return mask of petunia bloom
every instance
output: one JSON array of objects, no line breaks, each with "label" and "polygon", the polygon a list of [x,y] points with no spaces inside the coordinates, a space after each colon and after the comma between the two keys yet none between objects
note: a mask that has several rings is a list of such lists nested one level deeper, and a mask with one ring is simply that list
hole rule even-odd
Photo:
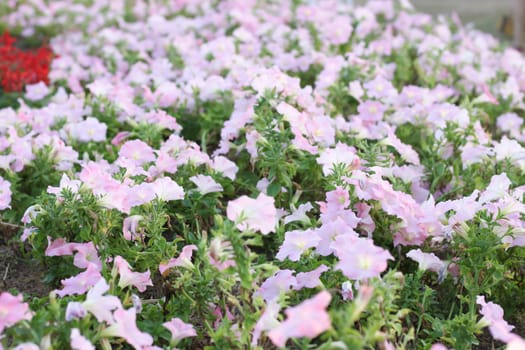
[{"label": "petunia bloom", "polygon": [[133,307],[127,310],[120,308],[113,313],[114,323],[100,333],[102,337],[121,337],[135,349],[140,350],[144,347],[153,345],[153,339],[151,335],[140,330],[136,324],[136,311]]},{"label": "petunia bloom", "polygon": [[172,334],[171,341],[175,343],[184,338],[196,336],[197,334],[193,326],[193,325],[184,322],[178,318],[174,318],[169,321],[164,323],[163,322],[163,326],[169,330]]},{"label": "petunia bloom", "polygon": [[91,342],[83,336],[81,335],[79,330],[76,328],[71,329],[70,344],[72,350],[95,350],[95,348]]},{"label": "petunia bloom", "polygon": [[104,321],[110,324],[113,322],[112,311],[122,307],[120,300],[118,297],[111,295],[103,295],[109,290],[109,286],[103,277],[87,292],[86,300],[81,306],[86,310],[93,314],[100,323]]},{"label": "petunia bloom", "polygon": [[31,320],[32,315],[29,309],[29,305],[23,302],[23,298],[22,295],[14,296],[8,292],[4,292],[0,294],[0,334],[2,334],[3,330],[8,327],[12,326],[18,322],[24,320]]},{"label": "petunia bloom", "polygon": [[476,303],[481,306],[480,312],[483,317],[482,320],[488,323],[489,329],[490,332],[495,339],[507,343],[519,338],[516,334],[511,333],[514,327],[507,323],[503,318],[504,312],[500,305],[490,302],[487,303],[484,296],[477,296]]},{"label": "petunia bloom", "polygon": [[115,264],[117,269],[120,276],[118,285],[121,289],[131,285],[138,289],[140,292],[144,292],[148,286],[153,286],[150,276],[150,270],[142,273],[138,272],[133,272],[130,265],[125,259],[118,255],[115,259]]},{"label": "petunia bloom", "polygon": [[98,268],[93,264],[89,264],[86,271],[82,272],[75,276],[62,280],[61,282],[64,288],[60,290],[56,290],[56,294],[62,297],[68,295],[72,295],[76,294],[80,295],[85,293],[91,287],[95,285],[98,281],[102,277]]},{"label": "petunia bloom", "polygon": [[194,264],[190,261],[194,250],[197,250],[197,246],[193,245],[188,245],[183,247],[182,251],[178,258],[174,258],[170,259],[168,263],[164,264],[162,262],[159,266],[159,270],[162,275],[169,269],[177,266],[189,268],[193,268]]},{"label": "petunia bloom", "polygon": [[197,187],[197,190],[203,195],[205,195],[209,193],[217,192],[221,192],[223,191],[223,187],[218,183],[210,176],[204,175],[197,175],[189,178]]},{"label": "petunia bloom", "polygon": [[361,238],[354,240],[352,244],[339,244],[338,240],[345,237],[340,235],[332,245],[335,250],[336,255],[339,259],[336,269],[340,269],[347,278],[355,280],[360,280],[377,276],[387,268],[387,260],[394,259],[389,251],[374,245],[372,240]]},{"label": "petunia bloom", "polygon": [[290,231],[285,234],[285,239],[278,252],[276,256],[278,260],[282,261],[287,258],[292,261],[298,261],[301,255],[305,251],[310,248],[316,247],[321,240],[316,231],[312,230],[300,231],[299,229],[294,231]]},{"label": "petunia bloom", "polygon": [[258,197],[254,199],[244,196],[229,202],[227,208],[227,218],[235,222],[238,229],[242,231],[250,230],[259,231],[264,235],[275,231],[275,227],[277,220],[277,211],[274,205],[275,201],[273,197],[260,193]]},{"label": "petunia bloom", "polygon": [[407,257],[415,261],[419,264],[419,269],[433,271],[439,273],[445,269],[446,264],[438,258],[435,254],[431,253],[425,253],[418,249],[414,249],[406,253]]},{"label": "petunia bloom", "polygon": [[331,300],[330,292],[324,291],[294,307],[288,308],[285,312],[287,319],[267,334],[274,344],[279,347],[284,347],[288,338],[305,337],[312,339],[316,337],[331,327],[331,320],[326,310]]}]

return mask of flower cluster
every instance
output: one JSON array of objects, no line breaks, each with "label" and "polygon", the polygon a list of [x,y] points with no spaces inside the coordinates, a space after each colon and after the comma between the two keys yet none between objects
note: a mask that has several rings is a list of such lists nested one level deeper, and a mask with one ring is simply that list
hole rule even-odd
[{"label": "flower cluster", "polygon": [[[525,132],[522,113],[525,108],[525,57],[488,35],[463,24],[457,16],[436,18],[417,12],[407,0],[372,0],[359,7],[342,1],[135,0],[53,1],[12,1],[0,20],[27,40],[50,34],[49,44],[33,52],[20,50],[7,32],[0,38],[0,74],[4,91],[19,91],[17,103],[0,109],[0,224],[17,229],[30,257],[44,266],[50,292],[30,295],[22,288],[0,294],[0,347],[55,349],[172,349],[377,348],[468,349],[474,346],[519,348],[525,342],[518,333],[525,301],[515,296],[525,288],[523,265],[525,253]],[[480,337],[486,326],[494,338]]]}]

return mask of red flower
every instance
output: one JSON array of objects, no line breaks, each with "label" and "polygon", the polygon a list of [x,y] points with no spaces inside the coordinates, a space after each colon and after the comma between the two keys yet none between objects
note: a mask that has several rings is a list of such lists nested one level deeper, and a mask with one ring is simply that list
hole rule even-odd
[{"label": "red flower", "polygon": [[46,44],[34,50],[22,50],[13,45],[17,40],[5,31],[0,38],[0,86],[4,92],[18,92],[22,91],[25,85],[37,83],[41,81],[49,85],[48,73],[49,75],[49,67],[53,57],[53,52]]}]

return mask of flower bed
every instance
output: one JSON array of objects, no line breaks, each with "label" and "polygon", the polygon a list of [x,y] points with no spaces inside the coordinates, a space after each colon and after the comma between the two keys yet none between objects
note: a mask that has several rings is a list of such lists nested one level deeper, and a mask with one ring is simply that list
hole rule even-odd
[{"label": "flower bed", "polygon": [[[19,254],[40,267],[35,282],[44,280],[52,291],[2,283],[6,290],[0,293],[0,349],[268,349],[279,348],[302,349],[466,349],[484,347],[525,348],[524,248],[525,136],[523,129],[525,59],[519,52],[466,25],[455,16],[435,18],[416,12],[407,1],[378,0],[357,8],[340,1],[130,1],[29,1],[11,2],[1,20],[23,41],[50,34],[49,45],[33,51],[15,47],[12,37],[5,33],[0,42],[0,76],[3,90],[18,99],[0,110],[0,206],[4,244],[18,245]],[[6,261],[3,281],[14,274]]]}]

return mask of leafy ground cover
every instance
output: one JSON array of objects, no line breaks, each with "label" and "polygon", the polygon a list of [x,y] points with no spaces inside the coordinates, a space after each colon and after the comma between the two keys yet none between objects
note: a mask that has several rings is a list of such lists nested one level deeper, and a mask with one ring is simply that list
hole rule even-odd
[{"label": "leafy ground cover", "polygon": [[525,221],[525,158],[523,121],[525,78],[525,58],[493,37],[462,24],[457,16],[435,18],[415,11],[408,1],[378,0],[354,7],[342,1],[110,1],[30,1],[1,3],[0,80],[2,84],[0,119],[0,349],[418,349],[525,348]]}]

